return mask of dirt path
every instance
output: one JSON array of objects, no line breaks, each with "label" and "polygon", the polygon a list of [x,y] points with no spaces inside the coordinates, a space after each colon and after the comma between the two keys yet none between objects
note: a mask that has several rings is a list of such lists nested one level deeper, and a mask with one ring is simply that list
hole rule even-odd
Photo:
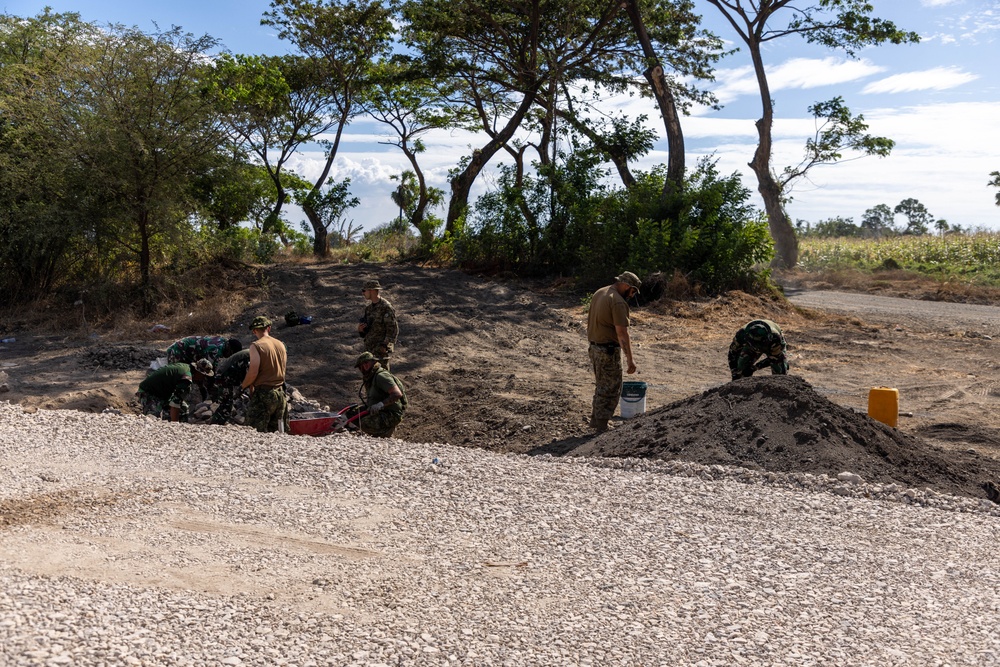
[{"label": "dirt path", "polygon": [[[565,452],[591,438],[585,424],[594,385],[586,353],[585,312],[580,295],[547,283],[490,280],[453,271],[402,266],[290,265],[268,270],[269,294],[223,332],[173,331],[165,339],[113,342],[114,331],[97,340],[16,332],[17,344],[0,345],[0,369],[9,373],[9,391],[0,398],[31,407],[97,411],[107,408],[127,410],[147,360],[179,336],[220,332],[250,341],[246,326],[255,314],[269,314],[276,323],[273,334],[288,344],[290,382],[309,398],[336,409],[357,401],[360,382],[352,362],[363,348],[354,330],[363,305],[359,288],[365,279],[378,277],[402,324],[393,370],[407,386],[411,407],[396,436],[414,442],[439,442],[513,452]],[[733,293],[701,302],[658,302],[633,308],[633,337],[639,372],[627,379],[647,382],[647,410],[651,411],[729,382],[725,353],[735,329],[754,317],[768,317],[783,325],[790,348],[793,373],[838,405],[865,412],[869,388],[888,385],[900,390],[901,432],[927,439],[930,443],[962,451],[972,448],[988,456],[1000,457],[1000,381],[994,335],[997,309],[871,297],[810,292],[793,295],[790,303]],[[281,316],[290,310],[313,317],[313,324],[286,328]],[[801,307],[825,299],[840,299],[823,306]],[[956,315],[960,310],[972,313],[967,321]]]},{"label": "dirt path", "polygon": [[963,333],[967,331],[993,337],[1000,337],[1000,307],[995,306],[912,299],[839,291],[794,289],[786,288],[785,293],[791,303],[800,307],[862,317],[874,322],[905,324],[930,331],[957,331]]}]

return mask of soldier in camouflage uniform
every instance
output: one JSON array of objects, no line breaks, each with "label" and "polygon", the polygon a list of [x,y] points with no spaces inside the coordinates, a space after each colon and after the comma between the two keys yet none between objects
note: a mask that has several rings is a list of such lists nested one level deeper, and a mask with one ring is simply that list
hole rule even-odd
[{"label": "soldier in camouflage uniform", "polygon": [[214,374],[211,362],[204,358],[194,363],[179,363],[169,364],[153,371],[139,385],[137,395],[143,413],[172,421],[186,421],[189,406],[187,400],[193,382],[201,385]]},{"label": "soldier in camouflage uniform", "polygon": [[393,351],[398,334],[398,324],[395,312],[391,304],[386,300],[380,297],[381,286],[378,280],[371,280],[364,283],[362,293],[365,299],[369,301],[359,322],[358,333],[364,340],[365,351],[370,352],[379,362],[384,370],[389,370],[389,359]]},{"label": "soldier in camouflage uniform", "polygon": [[588,314],[589,355],[595,375],[596,386],[593,400],[590,427],[599,433],[607,431],[609,422],[618,404],[622,387],[622,372],[621,351],[625,352],[628,374],[634,374],[637,369],[633,359],[628,329],[629,325],[629,307],[626,301],[637,293],[642,283],[635,274],[627,271],[616,277],[613,284],[600,289],[592,296]]},{"label": "soldier in camouflage uniform", "polygon": [[174,363],[182,362],[191,363],[203,358],[207,359],[215,365],[222,359],[242,349],[242,343],[236,338],[227,339],[221,336],[191,336],[176,341],[167,348],[167,363]]},{"label": "soldier in camouflage uniform", "polygon": [[[737,331],[729,348],[728,359],[732,380],[752,376],[755,371],[770,365],[772,374],[783,375],[788,374],[787,345],[780,328],[775,322],[765,319],[753,320]],[[764,359],[757,361],[764,354]]]},{"label": "soldier in camouflage uniform", "polygon": [[287,359],[287,352],[283,343],[270,335],[271,322],[267,317],[257,316],[249,327],[256,339],[250,346],[248,370],[240,386],[252,392],[246,415],[245,425],[255,428],[261,432],[289,432],[289,421],[287,401],[285,391],[285,374]]},{"label": "soldier in camouflage uniform", "polygon": [[408,404],[402,384],[396,377],[383,368],[373,354],[364,351],[357,359],[356,366],[362,374],[363,382],[364,401],[368,414],[360,419],[359,426],[362,432],[377,437],[391,437],[402,418]]},{"label": "soldier in camouflage uniform", "polygon": [[218,408],[213,412],[212,423],[217,424],[224,424],[234,416],[237,400],[243,395],[242,385],[249,367],[250,349],[243,349],[220,361],[216,369],[216,379],[213,397],[218,404]]},{"label": "soldier in camouflage uniform", "polygon": [[[221,336],[191,336],[176,341],[167,348],[167,364],[180,362],[193,363],[200,359],[208,359],[214,367],[223,359],[242,348],[242,343],[236,338],[227,339]],[[207,400],[209,393],[214,387],[214,377],[199,386],[202,400]]]}]

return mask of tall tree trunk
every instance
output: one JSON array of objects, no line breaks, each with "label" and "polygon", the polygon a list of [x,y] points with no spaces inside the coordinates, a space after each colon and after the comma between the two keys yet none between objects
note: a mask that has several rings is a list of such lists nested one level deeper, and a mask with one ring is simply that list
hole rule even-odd
[{"label": "tall tree trunk", "polygon": [[[416,153],[403,141],[402,150],[410,163],[418,183],[418,198],[410,220],[411,224],[416,228],[420,235],[422,248],[429,248],[433,241],[433,230],[423,225],[429,200],[428,190],[425,177],[418,163]],[[401,212],[400,217],[402,217],[402,207]]]},{"label": "tall tree trunk", "polygon": [[638,0],[623,0],[623,4],[629,16],[645,57],[650,64],[643,73],[649,83],[660,110],[664,124],[668,145],[668,164],[666,181],[664,185],[663,198],[672,192],[682,190],[685,169],[684,140],[675,98],[670,89],[664,70],[654,49],[644,23],[638,4]]},{"label": "tall tree trunk", "polygon": [[451,180],[451,196],[445,230],[446,233],[454,233],[456,224],[459,219],[466,211],[471,188],[479,174],[497,152],[511,139],[534,102],[537,88],[534,88],[526,92],[521,104],[501,131],[495,135],[487,145],[480,149],[475,150],[466,168]]},{"label": "tall tree trunk", "polygon": [[138,216],[138,227],[140,238],[140,248],[139,259],[143,314],[151,314],[155,306],[151,276],[151,258],[149,220],[149,212],[143,209]]},{"label": "tall tree trunk", "polygon": [[784,209],[781,188],[771,171],[773,110],[773,105],[760,49],[751,46],[750,51],[761,95],[762,117],[755,122],[759,140],[753,159],[749,164],[758,179],[758,191],[762,197],[768,218],[769,230],[775,245],[775,256],[771,264],[776,268],[794,268],[798,260],[798,244],[793,227]]},{"label": "tall tree trunk", "polygon": [[[323,258],[329,256],[329,250],[328,231],[323,223],[320,215],[312,207],[309,203],[311,198],[319,195],[327,179],[332,168],[332,164],[336,157],[343,131],[350,117],[351,103],[346,103],[343,109],[334,139],[327,156],[322,173],[313,185],[309,195],[305,199],[301,206],[314,231],[314,255]],[[323,239],[322,246],[320,240],[321,235]]]},{"label": "tall tree trunk", "polygon": [[330,247],[328,230],[320,224],[318,225],[314,224],[314,235],[313,252],[316,257],[327,258],[330,254]]}]

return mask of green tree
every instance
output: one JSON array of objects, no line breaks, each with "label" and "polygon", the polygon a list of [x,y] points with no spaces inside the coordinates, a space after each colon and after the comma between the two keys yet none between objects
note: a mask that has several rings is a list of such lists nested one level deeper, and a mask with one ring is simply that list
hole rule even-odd
[{"label": "green tree", "polygon": [[196,37],[177,28],[147,35],[137,29],[112,26],[100,47],[81,106],[94,112],[85,121],[89,153],[85,164],[107,193],[107,216],[115,228],[115,240],[136,256],[146,307],[152,308],[151,274],[158,243],[169,244],[172,236],[187,224],[189,215],[197,208],[190,194],[193,178],[212,166],[212,157],[228,140],[211,99],[203,93],[209,71],[204,55],[218,44],[210,36]]},{"label": "green tree", "polygon": [[388,54],[395,30],[392,23],[393,8],[377,0],[271,0],[271,10],[265,13],[261,23],[277,27],[279,39],[290,40],[307,59],[312,72],[329,95],[327,107],[324,112],[332,118],[333,140],[322,142],[326,150],[326,160],[320,174],[313,182],[311,194],[301,199],[303,209],[315,233],[317,254],[329,253],[329,245],[323,241],[327,231],[326,213],[312,207],[326,203],[328,195],[324,190],[338,152],[344,129],[363,109],[359,103],[371,86],[372,67],[379,58]]},{"label": "green tree", "polygon": [[902,31],[891,22],[871,16],[874,7],[866,0],[816,0],[800,4],[787,0],[769,0],[745,4],[742,0],[706,0],[721,12],[746,47],[754,69],[760,95],[761,116],[756,122],[758,145],[750,165],[757,178],[759,192],[763,199],[776,252],[775,261],[777,266],[794,267],[798,258],[798,247],[793,228],[785,211],[781,183],[772,170],[772,130],[774,114],[774,104],[763,56],[764,46],[773,40],[796,34],[811,43],[842,51],[852,58],[860,48],[889,42],[896,44],[920,41],[916,33]]},{"label": "green tree", "polygon": [[419,232],[423,249],[429,248],[442,221],[438,217],[428,215],[429,210],[443,203],[444,193],[441,189],[429,186],[417,156],[427,150],[423,138],[430,130],[467,126],[474,122],[475,115],[468,107],[450,104],[448,96],[454,92],[445,82],[436,81],[418,67],[397,62],[385,61],[379,64],[373,84],[366,97],[365,106],[371,116],[392,130],[393,137],[379,142],[398,147],[409,161],[411,169],[403,172],[399,186],[392,196],[394,201],[412,193],[405,206],[400,205],[401,216],[405,213],[409,223]]},{"label": "green tree", "polygon": [[861,227],[855,225],[851,217],[846,218],[838,216],[818,221],[811,231],[811,235],[821,237],[856,237],[861,235],[862,231]]},{"label": "green tree", "polygon": [[879,238],[895,231],[894,222],[894,213],[887,204],[879,204],[877,206],[867,209],[862,216],[861,228],[864,235]]},{"label": "green tree", "polygon": [[903,232],[904,234],[915,235],[922,235],[927,233],[930,225],[934,221],[933,217],[924,205],[914,198],[908,198],[901,201],[894,209],[894,214],[901,214],[905,216],[907,220],[907,225]]},{"label": "green tree", "polygon": [[[1000,188],[1000,171],[995,171],[989,174],[994,178],[987,184],[992,187]],[[996,205],[1000,207],[1000,192],[996,192]]]},{"label": "green tree", "polygon": [[327,183],[323,190],[319,192],[308,183],[303,183],[306,187],[297,192],[297,200],[304,210],[308,207],[315,219],[310,216],[310,222],[314,236],[313,248],[315,256],[324,257],[329,256],[331,246],[330,231],[335,230],[337,245],[349,240],[350,234],[345,234],[343,230],[352,226],[346,219],[347,211],[359,205],[361,200],[350,194],[350,178],[337,182]]},{"label": "green tree", "polygon": [[328,90],[328,81],[317,73],[317,68],[311,60],[300,56],[252,56],[223,54],[215,63],[211,89],[235,143],[259,158],[277,194],[272,199],[272,208],[262,222],[261,233],[281,232],[283,207],[288,197],[285,166],[302,146],[312,141],[338,124],[338,117],[327,112],[338,96]]},{"label": "green tree", "polygon": [[935,229],[937,229],[940,235],[943,236],[947,233],[950,228],[950,224],[944,219],[938,219],[934,224]]},{"label": "green tree", "polygon": [[891,139],[864,134],[868,128],[862,115],[852,116],[850,111],[843,103],[843,99],[838,96],[829,101],[817,103],[808,108],[818,123],[815,136],[807,140],[804,159],[796,167],[786,167],[778,180],[779,187],[787,201],[793,182],[805,176],[809,170],[817,166],[833,164],[841,160],[845,150],[852,150],[862,154],[883,157],[888,156],[895,143]]},{"label": "green tree", "polygon": [[410,0],[403,5],[406,45],[421,52],[432,68],[456,82],[455,102],[468,105],[477,112],[481,129],[490,139],[463,159],[450,178],[451,191],[445,233],[453,233],[466,212],[471,187],[490,160],[511,143],[516,133],[523,129],[533,107],[541,102],[548,115],[543,113],[539,154],[550,155],[553,105],[560,82],[592,78],[600,69],[619,68],[624,55],[611,45],[619,45],[631,30],[627,17],[620,12],[619,4],[600,0],[556,1],[518,0]]},{"label": "green tree", "polygon": [[85,190],[91,181],[79,157],[86,154],[86,137],[81,127],[87,113],[76,102],[85,86],[84,77],[97,55],[94,46],[102,38],[97,26],[81,21],[77,13],[52,13],[48,8],[35,17],[23,18],[6,14],[0,15],[0,295],[0,304],[40,297],[75,275],[89,273],[83,268],[92,255],[94,226]]}]

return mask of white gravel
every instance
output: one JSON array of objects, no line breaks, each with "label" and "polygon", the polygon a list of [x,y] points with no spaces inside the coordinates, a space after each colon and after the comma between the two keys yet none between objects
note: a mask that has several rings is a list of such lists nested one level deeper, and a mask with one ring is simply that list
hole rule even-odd
[{"label": "white gravel", "polygon": [[[172,425],[135,417],[48,410],[24,415],[19,406],[0,405],[0,665],[721,665],[1000,665],[1000,511],[988,501],[950,498],[919,490],[873,487],[849,474],[836,479],[753,473],[738,469],[628,460],[606,461],[501,455],[437,444],[414,444],[344,435],[315,438],[259,434],[242,428]],[[18,524],[19,506],[52,509],[48,518]]]}]

